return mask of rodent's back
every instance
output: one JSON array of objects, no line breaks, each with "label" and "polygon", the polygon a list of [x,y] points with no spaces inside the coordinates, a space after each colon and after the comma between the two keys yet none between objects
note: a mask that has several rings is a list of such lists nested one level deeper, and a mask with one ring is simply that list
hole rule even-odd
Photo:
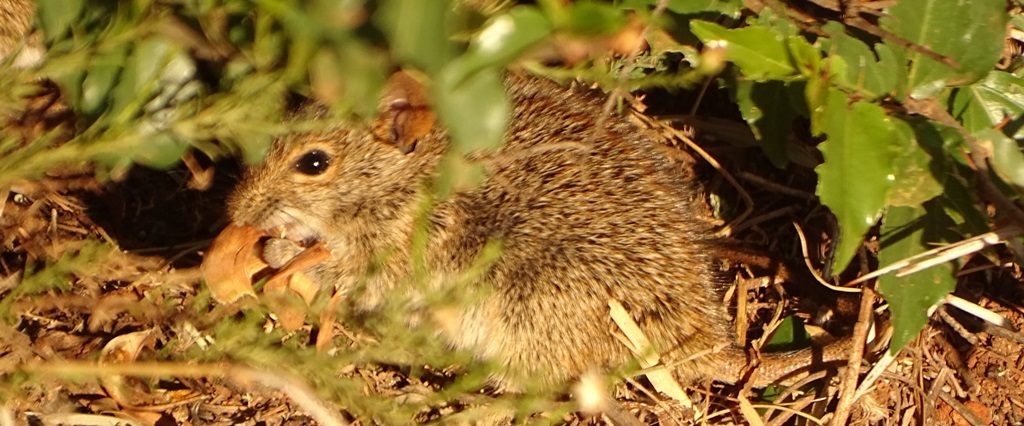
[{"label": "rodent's back", "polygon": [[[492,294],[476,317],[456,340],[457,345],[499,357],[521,374],[544,372],[557,382],[581,374],[589,368],[620,365],[635,356],[614,336],[620,333],[609,317],[608,299],[618,299],[668,360],[680,360],[730,341],[729,320],[711,257],[716,240],[698,202],[698,190],[682,164],[664,154],[652,131],[604,111],[600,96],[513,74],[507,80],[514,108],[505,143],[497,155],[487,160],[491,174],[485,186],[450,200],[438,207],[439,245],[435,253],[465,253],[465,263],[489,240],[501,240],[503,251],[482,282]],[[716,354],[680,366],[679,376],[687,380],[711,376],[718,358]]]}]

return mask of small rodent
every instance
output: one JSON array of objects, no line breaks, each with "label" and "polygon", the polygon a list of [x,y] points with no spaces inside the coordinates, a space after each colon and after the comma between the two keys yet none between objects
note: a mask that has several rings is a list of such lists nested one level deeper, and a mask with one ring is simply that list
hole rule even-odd
[{"label": "small rodent", "polygon": [[[501,243],[499,257],[467,285],[483,291],[480,298],[462,308],[440,331],[452,346],[503,366],[496,383],[513,388],[523,377],[540,378],[546,384],[563,383],[593,369],[621,366],[635,357],[615,335],[622,334],[609,316],[609,298],[621,302],[683,384],[705,379],[737,383],[749,362],[743,349],[732,344],[735,336],[723,297],[725,286],[714,270],[715,254],[721,244],[705,215],[690,166],[669,155],[652,130],[603,111],[605,97],[584,89],[562,87],[554,82],[511,72],[504,79],[513,108],[501,150],[483,157],[489,175],[481,186],[436,201],[429,213],[429,238],[425,252],[431,281],[462,277],[490,242]],[[323,132],[294,136],[275,143],[263,163],[250,168],[228,203],[233,224],[282,233],[290,240],[324,241],[333,257],[306,272],[318,282],[349,293],[355,311],[370,312],[411,276],[413,230],[449,139],[428,108],[424,87],[406,73],[396,73],[385,90],[378,117],[367,127],[339,126]],[[781,376],[812,364],[811,350],[765,356],[747,380],[763,387]],[[265,254],[271,264],[280,264],[295,252],[285,240],[272,240]],[[835,348],[815,358],[829,360],[843,359],[843,348]]]}]

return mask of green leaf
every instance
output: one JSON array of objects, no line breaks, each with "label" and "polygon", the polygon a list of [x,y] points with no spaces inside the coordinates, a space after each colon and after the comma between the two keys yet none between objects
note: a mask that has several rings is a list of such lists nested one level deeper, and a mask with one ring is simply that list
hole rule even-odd
[{"label": "green leaf", "polygon": [[[732,16],[736,16],[743,7],[742,0],[668,0],[667,5],[667,9],[674,13],[683,15],[716,12],[725,15]],[[641,10],[646,11],[652,9],[657,6],[660,0],[619,0],[618,7],[628,10]]]},{"label": "green leaf", "polygon": [[730,30],[713,23],[701,21],[691,21],[691,31],[706,44],[716,41],[725,42],[726,55],[728,60],[738,65],[747,78],[757,81],[761,81],[769,79],[792,79],[800,75],[801,70],[791,54],[788,38],[764,27],[748,27]]},{"label": "green leaf", "polygon": [[892,121],[878,105],[862,102],[849,103],[845,94],[835,89],[830,89],[826,107],[820,116],[822,128],[828,139],[819,146],[826,161],[815,169],[819,177],[816,193],[837,218],[841,234],[835,250],[836,270],[844,270],[860,246],[863,236],[876,222],[885,206],[894,178],[894,160],[899,151],[899,147],[909,143],[896,128]]},{"label": "green leaf", "polygon": [[941,200],[946,213],[956,224],[958,231],[964,235],[980,235],[989,231],[989,217],[977,208],[978,203],[976,191],[969,189],[967,183],[956,175],[948,177],[945,181],[944,191]]},{"label": "green leaf", "polygon": [[908,61],[907,57],[907,53],[904,49],[894,46],[891,42],[887,41],[884,43],[875,45],[875,50],[879,58],[879,62],[880,68],[878,72],[884,74],[890,74],[895,76],[894,87],[890,92],[894,98],[901,101],[906,99],[907,93],[908,78],[906,65]]},{"label": "green leaf", "polygon": [[353,41],[320,50],[311,63],[310,72],[311,87],[316,98],[332,105],[336,111],[354,111],[365,118],[376,114],[378,96],[386,80],[388,64],[384,55],[359,42]]},{"label": "green leaf", "polygon": [[[717,12],[725,15],[736,16],[743,7],[743,2],[739,0],[669,0],[667,7],[670,11],[680,14],[694,14],[704,12]],[[658,0],[650,0],[651,5],[658,4]]]},{"label": "green leaf", "polygon": [[[841,73],[832,70],[838,77],[835,82],[842,87],[854,90],[863,95],[870,98],[877,98],[889,94],[896,86],[898,71],[891,57],[887,60],[876,59],[875,53],[863,42],[846,34],[844,26],[837,22],[831,21],[821,28],[831,37],[822,39],[823,49],[831,54],[830,59],[842,58],[845,63],[845,70]],[[887,53],[891,53],[884,45],[878,44],[876,48],[885,49]]]},{"label": "green leaf", "polygon": [[918,100],[934,96],[947,86],[965,85],[981,79],[991,70],[1001,56],[1006,29],[1007,17],[1005,0],[993,0],[951,1],[947,0],[901,0],[880,19],[880,27],[913,43],[927,47],[938,54],[950,57],[960,65],[958,69],[951,68],[920,53],[908,50],[910,65],[908,82],[910,95]]},{"label": "green leaf", "polygon": [[150,167],[160,169],[166,169],[176,164],[189,146],[186,142],[180,139],[170,132],[159,132],[145,137],[146,143],[134,148],[133,160],[138,163]]},{"label": "green leaf", "polygon": [[380,25],[387,30],[392,47],[392,52],[400,62],[411,64],[434,76],[455,54],[455,50],[447,35],[448,22],[453,6],[447,0],[388,0],[383,2],[379,13]]},{"label": "green leaf", "polygon": [[[895,128],[901,134],[900,139],[911,142],[901,146],[905,149],[895,160],[895,180],[887,204],[891,206],[897,206],[916,207],[933,198],[943,193],[944,188],[943,183],[938,180],[945,179],[946,168],[950,166],[945,157],[945,152],[942,146],[942,139],[933,137],[929,134],[920,134],[908,123],[902,120],[894,120]],[[928,127],[930,123],[915,119],[915,124]]]},{"label": "green leaf", "polygon": [[958,88],[953,91],[951,101],[952,113],[963,125],[968,132],[973,134],[1000,124],[1007,118],[1016,118],[1024,114],[1024,80],[1011,74],[1001,71],[992,71],[983,80],[962,88]]},{"label": "green leaf", "polygon": [[70,30],[72,23],[77,21],[81,15],[86,3],[85,1],[47,0],[37,0],[37,10],[45,37],[47,42],[51,42],[56,39],[63,36],[66,32]]},{"label": "green leaf", "polygon": [[[979,235],[989,231],[988,217],[978,209],[978,201],[973,190],[968,188],[969,180],[960,175],[972,176],[971,172],[964,166],[954,161],[961,156],[964,145],[963,137],[956,129],[936,123],[919,116],[906,117],[899,121],[910,125],[913,131],[913,138],[916,143],[910,149],[924,152],[930,158],[928,166],[931,178],[942,185],[940,196],[936,199],[942,204],[946,214],[954,221],[961,235]],[[910,177],[900,175],[910,172],[898,166],[897,171],[897,180],[894,185],[894,193],[906,187],[908,191],[920,188],[921,192],[931,194],[936,191],[927,177],[919,177],[915,184]],[[909,199],[900,204],[894,195],[890,195],[890,203],[894,205],[902,204],[908,207],[920,206]],[[911,182],[903,183],[904,179]],[[922,194],[918,199],[925,198]]]},{"label": "green leaf", "polygon": [[[552,32],[552,26],[542,14],[536,8],[528,6],[519,6],[512,9],[507,13],[496,16],[472,40],[468,51],[460,59],[463,63],[458,65],[465,75],[472,74],[486,67],[500,67],[516,59],[524,52],[538,42],[546,38]],[[465,76],[454,76],[455,80],[461,80]]]},{"label": "green leaf", "polygon": [[161,37],[154,36],[146,38],[136,43],[132,52],[124,65],[121,78],[110,94],[109,109],[117,114],[116,123],[129,125],[145,104],[161,91],[169,92],[168,97],[178,90],[180,86],[194,77],[195,67],[191,60],[180,47]]},{"label": "green leaf", "polygon": [[800,115],[792,106],[794,94],[802,100],[803,85],[798,83],[787,84],[777,81],[758,83],[745,80],[736,80],[734,95],[741,114],[752,130],[756,139],[761,142],[763,151],[773,165],[780,168],[785,167],[789,160],[787,150],[793,120]]},{"label": "green leaf", "polygon": [[828,103],[830,96],[835,90],[830,82],[831,75],[815,75],[808,78],[805,88],[805,96],[808,114],[810,118],[810,129],[811,133],[816,135],[825,133],[823,126],[827,121],[824,116],[829,110]]},{"label": "green leaf", "polygon": [[821,54],[816,47],[810,44],[807,40],[800,36],[795,35],[787,38],[786,43],[795,66],[804,77],[820,74],[821,66]]},{"label": "green leaf", "polygon": [[803,321],[798,317],[792,315],[783,319],[772,335],[770,341],[765,345],[765,349],[772,351],[776,351],[795,350],[807,347],[810,340],[806,331]]},{"label": "green leaf", "polygon": [[611,34],[622,28],[628,20],[624,10],[617,6],[605,3],[601,3],[590,0],[583,0],[572,3],[569,12],[568,28],[571,33],[582,35],[598,35]]},{"label": "green leaf", "polygon": [[[917,335],[928,322],[928,310],[955,289],[954,264],[944,263],[903,277],[897,277],[893,274],[886,274],[879,278],[878,289],[889,304],[894,329],[894,333],[889,349],[890,353],[896,353]],[[941,243],[951,221],[933,201],[922,207],[894,207],[889,209],[883,221],[881,232],[881,249],[878,256],[880,265],[885,266],[933,248],[935,243]]]},{"label": "green leaf", "polygon": [[82,83],[82,95],[80,107],[84,114],[94,117],[99,115],[106,108],[110,93],[121,75],[122,68],[129,51],[127,45],[121,45],[116,48],[104,53],[93,57]]},{"label": "green leaf", "polygon": [[462,68],[463,62],[457,59],[446,68],[433,88],[433,96],[436,101],[440,120],[449,131],[455,151],[465,153],[473,150],[488,149],[499,145],[504,134],[509,117],[509,105],[499,70],[489,68],[467,76]]},{"label": "green leaf", "polygon": [[991,129],[985,129],[975,135],[979,142],[992,153],[991,161],[993,166],[993,170],[1003,181],[1014,185],[1018,192],[1024,192],[1024,156],[1018,143],[997,130]]},{"label": "green leaf", "polygon": [[[738,0],[669,0],[667,7],[670,11],[681,14],[687,14],[717,12],[731,16],[736,15],[743,6],[742,2]],[[648,11],[658,4],[659,0],[621,0],[616,2],[618,7],[629,10],[639,10]]]}]

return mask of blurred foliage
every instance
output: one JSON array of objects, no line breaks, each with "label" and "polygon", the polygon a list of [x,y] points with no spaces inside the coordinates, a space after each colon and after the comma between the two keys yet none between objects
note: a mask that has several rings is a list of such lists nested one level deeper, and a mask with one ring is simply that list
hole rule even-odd
[{"label": "blurred foliage", "polygon": [[[933,245],[983,233],[1006,212],[991,217],[976,191],[977,178],[966,155],[976,148],[966,141],[976,137],[991,153],[992,175],[1008,199],[1017,200],[1024,185],[1022,63],[1018,55],[1004,56],[1007,27],[1024,30],[1024,20],[1001,1],[900,0],[875,22],[789,19],[789,5],[750,11],[741,0],[624,0],[611,2],[544,0],[525,2],[490,0],[131,0],[39,0],[38,20],[48,53],[40,67],[0,72],[0,86],[12,88],[0,98],[0,112],[17,111],[17,97],[32,92],[33,82],[43,77],[56,81],[77,117],[72,138],[63,142],[54,134],[25,139],[13,133],[0,136],[0,188],[63,165],[94,164],[97,176],[118,178],[133,164],[162,168],[175,164],[187,150],[197,150],[214,159],[235,156],[257,162],[273,138],[304,124],[285,121],[290,93],[299,93],[330,105],[336,114],[367,119],[374,114],[378,93],[389,72],[407,66],[426,73],[440,121],[451,131],[454,149],[444,179],[450,185],[472,185],[481,174],[461,159],[465,152],[493,147],[500,141],[510,109],[501,85],[501,72],[511,66],[524,67],[557,79],[578,77],[599,83],[604,89],[693,88],[709,80],[726,88],[773,166],[806,165],[807,157],[796,157],[791,131],[798,118],[821,140],[811,164],[818,176],[817,195],[836,217],[841,231],[834,248],[835,271],[844,270],[861,248],[864,237],[880,222],[882,264],[921,253]],[[897,332],[894,350],[912,338],[927,321],[927,310],[953,288],[953,266],[948,265],[902,278],[883,278],[879,288],[889,302]],[[280,354],[260,352],[282,340],[260,332],[257,319],[247,318],[245,324],[226,324],[215,334],[226,355],[286,365]],[[403,350],[390,344],[345,355],[344,361],[392,356]],[[911,102],[932,102],[955,120],[950,122],[911,113]],[[404,417],[383,402],[361,405],[365,415]],[[340,383],[330,393],[343,401],[356,383]],[[421,336],[394,343],[422,346],[432,339]],[[330,365],[303,365],[297,368],[337,370],[343,361]],[[465,379],[467,388],[483,383],[480,376]],[[222,354],[207,352],[196,356],[216,358]]]}]

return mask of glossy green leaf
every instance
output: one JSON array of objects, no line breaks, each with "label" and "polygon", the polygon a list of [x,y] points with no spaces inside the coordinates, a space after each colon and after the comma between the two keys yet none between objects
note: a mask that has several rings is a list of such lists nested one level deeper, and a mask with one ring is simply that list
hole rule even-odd
[{"label": "glossy green leaf", "polygon": [[692,21],[690,25],[692,32],[700,38],[703,43],[724,42],[727,59],[736,64],[747,78],[757,81],[769,79],[791,79],[800,75],[800,70],[791,53],[787,38],[782,36],[768,28],[757,26],[730,30],[713,23],[701,21]]},{"label": "glossy green leaf", "polygon": [[[945,152],[942,146],[943,141],[926,133],[916,133],[909,123],[901,120],[893,120],[895,127],[900,134],[900,139],[911,142],[902,146],[903,152],[898,155],[895,161],[895,180],[887,204],[893,206],[917,207],[943,193],[943,184],[939,179],[945,179],[944,173],[949,165],[945,160]],[[918,125],[927,126],[926,122]]]},{"label": "glossy green leaf", "polygon": [[[845,67],[844,72],[840,73],[832,70],[838,77],[836,81],[840,86],[853,90],[869,98],[877,98],[889,94],[896,86],[898,72],[903,70],[896,67],[893,58],[881,59],[863,42],[846,34],[844,26],[837,22],[831,21],[821,28],[831,37],[821,40],[825,45],[822,49],[830,54],[830,59],[842,58]],[[877,48],[888,50],[884,45],[878,44]]]},{"label": "glossy green leaf", "polygon": [[992,128],[1008,118],[1016,118],[1024,114],[1024,80],[1011,74],[1000,71],[992,71],[985,79],[965,87],[955,89],[951,97],[952,113],[970,133],[975,133]]},{"label": "glossy green leaf", "polygon": [[[943,263],[907,276],[897,277],[890,273],[879,278],[878,289],[889,304],[894,331],[889,350],[894,354],[916,337],[928,321],[928,310],[942,299],[955,288],[954,266],[950,263]],[[885,266],[933,248],[936,243],[945,242],[944,238],[951,223],[940,208],[933,203],[929,203],[922,207],[893,207],[888,210],[882,224],[881,232],[881,249],[878,256],[880,265]]]},{"label": "glossy green leaf", "polygon": [[880,21],[882,28],[915,44],[928,47],[936,53],[950,57],[959,64],[959,69],[953,69],[918,52],[908,51],[910,65],[908,82],[910,95],[915,98],[922,99],[934,96],[947,86],[966,85],[983,78],[992,68],[999,59],[1002,53],[1007,21],[1006,2],[1001,0],[981,0],[961,1],[939,0],[901,0],[891,7]]},{"label": "glossy green leaf", "polygon": [[849,103],[845,94],[833,88],[828,95],[827,106],[820,116],[821,126],[828,139],[819,146],[825,159],[824,163],[815,169],[819,177],[817,192],[822,201],[837,218],[841,234],[835,249],[836,271],[846,267],[860,246],[864,235],[877,221],[886,203],[894,178],[895,159],[903,145],[908,143],[879,105],[862,102]]}]

